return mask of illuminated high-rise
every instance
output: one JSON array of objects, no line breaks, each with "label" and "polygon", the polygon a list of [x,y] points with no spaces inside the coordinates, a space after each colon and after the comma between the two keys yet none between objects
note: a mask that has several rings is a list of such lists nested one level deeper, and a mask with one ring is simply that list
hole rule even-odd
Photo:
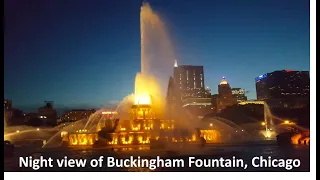
[{"label": "illuminated high-rise", "polygon": [[203,66],[182,65],[178,66],[179,65],[175,64],[174,71],[174,75],[173,77],[174,83],[176,87],[180,91],[181,95],[181,100],[191,97],[193,98],[197,97],[202,98],[206,97],[206,94],[204,80],[204,71]]},{"label": "illuminated high-rise", "polygon": [[231,91],[232,89],[232,94],[237,100],[239,102],[247,101],[247,96],[245,94],[245,89],[239,88],[232,88]]},{"label": "illuminated high-rise", "polygon": [[232,89],[230,85],[227,81],[225,77],[223,77],[222,80],[218,86],[218,95],[212,96],[212,103],[215,108],[215,111],[219,112],[229,106],[231,106],[235,104],[237,104],[237,100],[232,94]]},{"label": "illuminated high-rise", "polygon": [[209,88],[205,88],[204,79],[204,71],[203,66],[183,65],[178,65],[175,61],[174,68],[174,72],[173,77],[170,77],[168,86],[167,97],[167,108],[169,108],[173,115],[180,107],[188,111],[196,117],[201,118],[206,114],[212,112],[211,97],[211,93]]},{"label": "illuminated high-rise", "polygon": [[281,70],[283,71],[276,71],[268,73],[261,75],[255,79],[256,85],[257,100],[267,101],[267,103],[274,106],[285,107],[300,107],[306,104],[308,104],[310,96],[310,80],[309,73],[310,72],[306,71]]}]

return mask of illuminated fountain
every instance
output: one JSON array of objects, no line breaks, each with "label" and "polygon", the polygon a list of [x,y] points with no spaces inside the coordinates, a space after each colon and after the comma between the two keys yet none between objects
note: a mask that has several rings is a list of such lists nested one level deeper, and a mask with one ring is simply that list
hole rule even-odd
[{"label": "illuminated fountain", "polygon": [[[5,127],[4,140],[7,140],[19,146],[28,145],[32,145],[32,144],[40,147],[47,142],[46,141],[46,140],[53,136],[56,132],[57,131],[53,128],[45,128],[26,126],[11,126],[9,127]],[[40,143],[35,143],[35,142],[39,142]]]},{"label": "illuminated fountain", "polygon": [[227,134],[231,132],[235,136],[244,135],[247,133],[240,127],[229,121],[220,119],[212,122],[200,121],[195,121],[188,116],[188,112],[181,109],[174,112],[177,116],[173,119],[168,118],[165,109],[166,105],[164,96],[168,78],[171,73],[175,58],[164,24],[156,13],[154,13],[149,4],[144,3],[141,9],[140,17],[141,31],[141,72],[136,74],[135,83],[135,89],[133,94],[129,95],[122,100],[114,111],[101,109],[94,113],[89,118],[64,127],[50,139],[45,147],[50,147],[49,144],[57,144],[56,139],[62,138],[62,141],[69,146],[85,146],[99,144],[113,146],[111,147],[130,145],[151,145],[155,142],[164,142],[171,144],[178,144],[182,142],[196,143],[203,139],[208,143],[215,143],[224,141],[225,136],[220,135],[223,129]]},{"label": "illuminated fountain", "polygon": [[62,145],[71,146],[92,146],[98,139],[98,134],[97,132],[101,130],[105,125],[105,121],[110,119],[111,121],[111,117],[114,117],[115,113],[115,112],[104,110],[106,109],[101,109],[90,115],[89,119],[84,119],[74,122],[70,124],[64,124],[60,127],[58,128],[58,132],[55,133],[47,142],[43,147],[44,148],[48,148],[57,147],[61,146],[61,139],[62,141]]},{"label": "illuminated fountain", "polygon": [[[168,77],[172,70],[172,66],[175,58],[173,54],[172,47],[163,22],[156,13],[154,13],[149,4],[144,3],[141,9],[140,19],[141,29],[141,72],[136,74],[135,83],[135,89],[134,93],[124,98],[119,104],[113,117],[111,118],[102,120],[101,115],[102,111],[98,111],[89,118],[82,129],[78,129],[72,132],[68,131],[62,135],[63,141],[68,142],[69,145],[92,145],[97,138],[96,134],[104,132],[108,135],[104,138],[109,140],[108,136],[111,135],[111,140],[105,142],[114,146],[119,145],[127,145],[135,144],[139,145],[146,144],[162,139],[168,142],[193,142],[197,141],[199,136],[204,137],[209,142],[213,142],[219,138],[219,132],[213,129],[208,129],[208,124],[204,129],[189,122],[182,118],[174,120],[170,119],[166,119],[164,91],[166,88]],[[202,129],[197,131],[196,128]]]},{"label": "illuminated fountain", "polygon": [[276,134],[277,136],[276,130],[274,126],[273,118],[272,114],[270,110],[270,108],[266,102],[264,102],[264,120],[265,132],[263,132],[264,136],[269,139],[275,138]]}]

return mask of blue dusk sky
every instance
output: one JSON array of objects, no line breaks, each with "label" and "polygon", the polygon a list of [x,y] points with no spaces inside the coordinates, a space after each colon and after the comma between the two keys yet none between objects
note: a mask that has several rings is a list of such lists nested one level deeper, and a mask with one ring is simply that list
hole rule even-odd
[{"label": "blue dusk sky", "polygon": [[[134,91],[134,80],[136,73],[140,71],[140,8],[142,4],[142,0],[4,0],[5,19],[4,48],[4,97],[12,100],[14,108],[40,107],[45,100],[53,100],[57,106],[74,107],[98,107],[105,104],[115,103]],[[151,7],[158,12],[167,25],[177,59],[179,64],[198,65],[204,65],[205,85],[211,88],[213,93],[217,93],[217,86],[224,75],[231,86],[243,88],[250,92],[247,95],[249,99],[256,99],[254,78],[268,72],[285,69],[302,70],[310,70],[309,49],[309,0],[149,0]]]}]

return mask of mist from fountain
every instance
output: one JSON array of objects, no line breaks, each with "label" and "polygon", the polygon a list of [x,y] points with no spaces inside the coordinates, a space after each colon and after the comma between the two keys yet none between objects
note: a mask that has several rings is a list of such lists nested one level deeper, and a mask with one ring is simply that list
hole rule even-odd
[{"label": "mist from fountain", "polygon": [[265,129],[264,136],[267,138],[274,138],[277,134],[276,130],[274,126],[273,118],[270,108],[266,102],[264,102],[264,115]]},{"label": "mist from fountain", "polygon": [[[251,134],[247,132],[244,128],[229,120],[224,118],[216,117],[205,119],[207,128],[214,129],[220,132],[223,139],[223,142],[228,142],[241,141],[248,140],[252,139],[252,138]],[[234,137],[239,137],[236,139],[232,137]]]},{"label": "mist from fountain", "polygon": [[[153,108],[156,113],[156,118],[164,118],[165,108],[165,92],[168,78],[171,73],[175,57],[172,48],[170,40],[167,33],[165,25],[161,19],[152,9],[148,3],[143,3],[141,8],[140,19],[141,53],[141,72],[136,74],[135,83],[135,92],[132,94],[124,98],[119,104],[116,110],[118,113],[120,120],[129,119],[128,113],[133,105],[137,104],[152,103]],[[141,102],[143,101],[150,101],[148,102]]]},{"label": "mist from fountain", "polygon": [[167,32],[166,26],[157,13],[154,12],[148,3],[143,3],[140,14],[140,21],[141,53],[141,74],[145,76],[153,77],[157,82],[162,93],[165,94],[168,79],[170,74],[172,74],[172,68],[174,63],[175,57],[171,41]]},{"label": "mist from fountain", "polygon": [[[288,120],[283,119],[273,115],[267,103],[265,101],[264,106],[264,117],[265,127],[265,131],[262,131],[262,134],[268,139],[273,139],[280,133],[284,131],[287,131],[288,126],[290,126],[294,129],[297,129],[303,131],[307,131],[309,130],[300,126],[295,123]],[[281,122],[279,123],[275,123],[275,119],[277,122]]]},{"label": "mist from fountain", "polygon": [[4,140],[8,140],[14,143],[14,142],[21,141],[29,139],[47,139],[52,136],[55,132],[55,129],[46,127],[44,128],[28,126],[11,126],[9,127],[5,127]]},{"label": "mist from fountain", "polygon": [[94,113],[90,115],[86,122],[86,123],[83,128],[84,129],[90,130],[91,131],[96,130],[98,129],[98,125],[101,123],[102,117],[102,113],[104,110],[105,109],[100,109],[94,112]]},{"label": "mist from fountain", "polygon": [[[61,137],[64,131],[65,132],[74,132],[78,130],[85,130],[84,128],[88,123],[88,119],[83,119],[70,123],[72,124],[64,125],[60,126],[58,130],[58,128],[52,128],[55,129],[55,134],[50,137],[47,141],[42,147],[43,148],[49,148],[58,147],[60,146],[62,142],[61,141]],[[98,126],[94,126],[92,127],[96,127]]]}]

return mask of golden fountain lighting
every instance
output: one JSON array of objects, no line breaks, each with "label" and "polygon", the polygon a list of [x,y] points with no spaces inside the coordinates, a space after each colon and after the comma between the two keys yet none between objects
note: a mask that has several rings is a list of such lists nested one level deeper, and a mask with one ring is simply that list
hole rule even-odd
[{"label": "golden fountain lighting", "polygon": [[117,114],[117,112],[107,111],[102,112],[101,114],[105,115],[106,114]]},{"label": "golden fountain lighting", "polygon": [[151,98],[149,94],[147,93],[141,93],[143,94],[139,94],[135,95],[135,104],[144,105],[150,105],[151,103]]},{"label": "golden fountain lighting", "polygon": [[310,132],[303,132],[305,133],[300,133],[295,135],[292,137],[291,138],[291,143],[294,144],[303,144],[310,145]]},{"label": "golden fountain lighting", "polygon": [[271,133],[268,129],[266,132],[266,138],[270,138],[271,137]]},{"label": "golden fountain lighting", "polygon": [[283,123],[287,124],[291,123],[287,120]]},{"label": "golden fountain lighting", "polygon": [[69,139],[70,146],[71,145],[92,145],[98,138],[97,134],[70,134],[68,139]]},{"label": "golden fountain lighting", "polygon": [[[117,145],[143,144],[146,145],[160,138],[161,141],[184,142],[186,141],[195,142],[201,137],[209,143],[221,142],[221,136],[220,132],[209,127],[213,127],[213,123],[208,123],[207,130],[202,130],[185,135],[185,137],[171,137],[165,134],[163,135],[159,132],[175,129],[175,120],[171,120],[165,119],[165,111],[166,107],[165,98],[159,82],[159,77],[155,77],[152,66],[150,66],[152,57],[150,56],[149,49],[153,43],[159,44],[160,42],[148,38],[155,34],[160,35],[160,41],[166,41],[162,42],[166,49],[170,49],[166,40],[163,23],[157,15],[153,12],[148,4],[144,4],[141,10],[141,73],[136,74],[135,83],[135,88],[134,93],[124,100],[130,102],[131,108],[128,114],[129,116],[119,118],[120,120],[115,127],[118,132],[109,133],[111,136],[108,144]],[[67,136],[70,145],[91,145],[98,140],[98,133],[96,132],[89,133],[84,130],[78,129],[77,133],[69,133]],[[104,111],[100,113],[108,116],[102,116],[105,118],[112,114],[116,114],[116,112],[110,111]],[[224,79],[221,84],[228,84],[226,80]]]},{"label": "golden fountain lighting", "polygon": [[19,133],[21,131],[17,130],[16,132]]}]

